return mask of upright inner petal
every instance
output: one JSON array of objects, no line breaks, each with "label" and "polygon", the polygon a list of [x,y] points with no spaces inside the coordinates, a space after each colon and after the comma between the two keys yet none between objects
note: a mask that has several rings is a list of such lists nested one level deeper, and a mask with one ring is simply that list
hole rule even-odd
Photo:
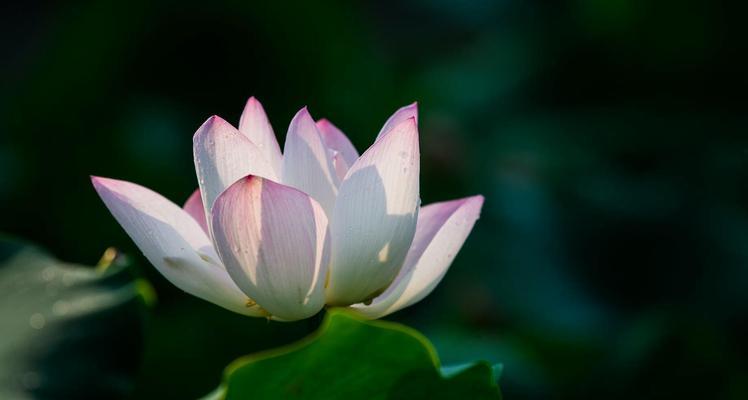
[{"label": "upright inner petal", "polygon": [[327,119],[319,119],[316,124],[324,143],[329,149],[333,150],[339,154],[348,166],[352,165],[357,160],[359,155],[352,143],[344,133]]},{"label": "upright inner petal", "polygon": [[276,176],[281,176],[281,171],[282,157],[280,147],[271,125],[261,104],[256,98],[250,97],[241,116],[238,130],[257,146],[273,170]]},{"label": "upright inner petal", "polygon": [[419,161],[418,138],[415,120],[411,118],[403,122],[374,144],[349,169],[341,186],[331,222],[332,251],[330,281],[326,294],[328,303],[336,305],[346,305],[363,301],[379,294],[389,285],[398,273],[414,235],[419,201]]},{"label": "upright inner petal", "polygon": [[285,143],[282,169],[283,183],[300,190],[315,199],[323,208],[328,216],[331,215],[337,194],[338,178],[330,155],[320,136],[315,123],[305,107],[296,114],[291,122]]},{"label": "upright inner petal", "polygon": [[209,222],[210,211],[216,198],[228,187],[239,179],[251,174],[271,179],[277,180],[276,174],[259,149],[248,139],[232,126],[221,118],[215,116],[208,119],[198,130],[193,139],[193,147],[196,171],[207,218]]},{"label": "upright inner petal", "polygon": [[418,124],[418,110],[417,103],[415,102],[411,104],[400,108],[387,120],[377,136],[376,140],[378,140],[400,124],[405,121],[412,118]]}]

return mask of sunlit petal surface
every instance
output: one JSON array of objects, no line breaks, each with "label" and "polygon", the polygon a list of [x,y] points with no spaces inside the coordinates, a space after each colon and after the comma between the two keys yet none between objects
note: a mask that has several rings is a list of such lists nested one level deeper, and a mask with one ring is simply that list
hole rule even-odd
[{"label": "sunlit petal surface", "polygon": [[213,209],[213,230],[217,249],[231,276],[244,292],[272,315],[288,320],[302,319],[317,313],[324,304],[323,287],[327,264],[325,245],[327,234],[327,218],[317,202],[298,190],[257,177],[250,176],[235,183],[218,198]]},{"label": "sunlit petal surface", "polygon": [[282,172],[283,183],[307,193],[321,204],[324,210],[330,215],[336,199],[338,178],[327,148],[323,142],[313,119],[305,107],[296,114],[289,127],[285,145]]},{"label": "sunlit petal surface", "polygon": [[343,131],[324,118],[316,122],[304,106],[289,124],[283,155],[261,103],[253,97],[247,101],[238,129],[217,116],[209,118],[193,136],[194,161],[199,185],[181,208],[150,190],[131,183],[96,177],[92,181],[108,208],[146,256],[166,278],[185,291],[239,313],[287,321],[309,318],[325,306],[350,306],[370,318],[378,318],[415,303],[430,293],[443,277],[479,215],[483,197],[477,196],[420,207],[419,186],[420,160],[417,103],[398,109],[385,123],[373,144],[361,156]]},{"label": "sunlit petal surface", "polygon": [[351,167],[341,185],[331,224],[332,252],[330,279],[327,295],[329,304],[344,305],[360,302],[380,294],[397,275],[414,235],[419,201],[419,161],[418,134],[415,120],[411,118],[403,122],[374,144]]},{"label": "sunlit petal surface", "polygon": [[418,219],[415,237],[401,270],[392,285],[369,305],[358,304],[353,307],[372,318],[378,318],[408,306],[421,300],[431,292],[443,277],[478,219],[483,202],[483,196],[474,196],[468,198],[432,204],[421,208]]},{"label": "sunlit petal surface", "polygon": [[149,189],[129,182],[93,176],[92,181],[96,190],[113,215],[150,262],[173,284],[186,292],[238,313],[253,316],[264,315],[257,307],[247,307],[247,296],[241,292],[231,279],[219,260],[208,237],[195,219],[175,204]]}]

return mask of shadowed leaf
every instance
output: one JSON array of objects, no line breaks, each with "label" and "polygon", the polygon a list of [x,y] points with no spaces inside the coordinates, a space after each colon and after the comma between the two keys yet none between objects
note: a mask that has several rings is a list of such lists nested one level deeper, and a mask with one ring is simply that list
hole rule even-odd
[{"label": "shadowed leaf", "polygon": [[363,320],[350,312],[334,309],[329,311],[321,327],[315,334],[294,344],[274,350],[247,356],[236,361],[227,368],[223,386],[209,395],[209,399],[267,399],[271,398],[304,399],[362,398],[375,399],[411,399],[415,398],[442,399],[460,398],[483,399],[500,399],[500,394],[491,365],[482,361],[440,371],[438,358],[430,342],[418,332],[405,326],[391,322]]}]

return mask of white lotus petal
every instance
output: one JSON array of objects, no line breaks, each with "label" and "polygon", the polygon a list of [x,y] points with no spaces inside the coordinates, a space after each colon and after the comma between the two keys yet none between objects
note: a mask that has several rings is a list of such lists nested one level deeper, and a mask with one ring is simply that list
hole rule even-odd
[{"label": "white lotus petal", "polygon": [[260,102],[253,97],[250,97],[241,116],[238,130],[248,138],[258,147],[273,170],[276,176],[281,176],[281,171],[282,157],[280,147],[263,107]]},{"label": "white lotus petal", "polygon": [[238,181],[227,189],[215,202],[212,225],[216,247],[231,277],[244,292],[272,315],[287,320],[295,320],[309,317],[317,313],[324,304],[324,285],[328,261],[326,250],[327,232],[327,219],[320,205],[306,194],[296,189],[257,177],[249,176]]},{"label": "white lotus petal", "polygon": [[291,122],[285,142],[282,172],[283,176],[283,183],[306,193],[319,202],[329,216],[334,205],[337,192],[338,179],[327,148],[323,143],[314,121],[308,112],[305,106],[295,116]]},{"label": "white lotus petal", "polygon": [[347,165],[350,166],[358,159],[359,155],[357,151],[351,142],[345,134],[328,120],[323,118],[317,121],[316,125],[325,145],[329,148],[339,153]]},{"label": "white lotus petal", "polygon": [[346,305],[360,302],[380,294],[392,281],[398,273],[414,235],[419,201],[419,163],[418,134],[415,120],[411,118],[403,122],[371,146],[351,167],[341,184],[331,223],[332,253],[329,286],[326,292],[327,302],[334,305]]},{"label": "white lotus petal", "polygon": [[331,150],[331,157],[334,168],[339,181],[342,182],[349,168],[349,165],[344,158],[342,154],[336,151]]},{"label": "white lotus petal", "polygon": [[203,201],[207,216],[217,196],[233,183],[244,176],[251,174],[277,180],[274,170],[266,160],[262,153],[249,139],[220,117],[215,116],[210,118],[198,129],[193,138],[193,148],[196,171]]},{"label": "white lotus petal", "polygon": [[418,122],[418,109],[417,102],[400,108],[387,120],[377,136],[376,140],[378,140],[391,130],[403,122],[411,118],[415,119],[416,125]]},{"label": "white lotus petal", "polygon": [[431,204],[420,209],[415,237],[401,270],[394,282],[382,295],[374,299],[370,305],[359,304],[352,307],[371,318],[379,318],[420,301],[434,289],[443,277],[478,219],[483,202],[483,196],[475,196],[456,200]]},{"label": "white lotus petal", "polygon": [[209,239],[196,221],[187,213],[175,204],[149,189],[130,182],[92,176],[92,182],[99,195],[113,215],[150,262],[173,284],[186,292],[232,311],[251,316],[263,316],[263,312],[257,307],[247,307],[248,298],[233,282],[224,268],[220,263]]}]

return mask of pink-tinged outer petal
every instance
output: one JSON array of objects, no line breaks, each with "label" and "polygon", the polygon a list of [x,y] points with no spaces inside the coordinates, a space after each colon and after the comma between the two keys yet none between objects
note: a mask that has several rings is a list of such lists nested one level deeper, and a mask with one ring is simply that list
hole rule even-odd
[{"label": "pink-tinged outer petal", "polygon": [[306,107],[303,107],[295,116],[290,124],[285,144],[282,170],[283,176],[282,183],[300,190],[315,199],[330,216],[337,193],[338,179],[331,159],[314,122]]},{"label": "pink-tinged outer petal", "polygon": [[205,233],[209,235],[209,231],[205,215],[205,211],[200,192],[200,190],[198,187],[191,195],[183,205],[183,210],[189,214],[198,223]]},{"label": "pink-tinged outer petal", "polygon": [[399,271],[414,235],[419,202],[419,162],[418,135],[416,121],[412,118],[403,122],[374,144],[352,165],[340,187],[331,222],[331,232],[332,250],[329,285],[326,292],[327,302],[333,305],[346,305],[358,303],[374,297],[379,294],[391,283]]},{"label": "pink-tinged outer petal", "polygon": [[260,102],[253,97],[250,97],[246,104],[240,119],[239,126],[239,131],[258,147],[274,171],[276,176],[280,176],[282,160],[281,150],[271,125],[263,108]]},{"label": "pink-tinged outer petal", "polygon": [[376,140],[378,140],[391,130],[397,126],[404,121],[413,118],[417,125],[418,121],[418,108],[417,101],[411,104],[400,108],[387,120],[377,136]]},{"label": "pink-tinged outer petal", "polygon": [[247,307],[247,298],[232,281],[224,268],[220,263],[209,239],[196,221],[187,213],[175,204],[149,189],[130,182],[98,177],[91,177],[94,187],[106,206],[149,261],[173,284],[186,292],[232,311],[249,316],[263,316],[258,307]]},{"label": "pink-tinged outer petal", "polygon": [[285,320],[299,320],[316,314],[324,305],[324,285],[328,261],[326,246],[327,238],[327,217],[317,202],[299,190],[257,177],[249,176],[238,181],[227,189],[217,200],[214,207],[212,224],[215,242],[218,252],[234,282],[249,296],[272,315]]},{"label": "pink-tinged outer petal", "polygon": [[[206,121],[198,130],[193,137],[193,148],[196,171],[206,214],[208,216],[215,200],[225,189],[239,179],[250,174],[276,180],[277,178],[273,169],[264,157],[261,151],[245,136],[227,122],[219,117],[213,116]],[[210,221],[209,217],[205,218]]]},{"label": "pink-tinged outer petal", "polygon": [[351,142],[345,134],[328,120],[323,118],[323,119],[318,120],[316,124],[325,145],[330,149],[338,152],[348,166],[352,165],[358,158],[359,154]]},{"label": "pink-tinged outer petal", "polygon": [[369,318],[379,318],[418,302],[430,293],[442,279],[479,217],[484,199],[481,195],[455,200],[427,205],[420,210],[415,237],[401,270],[394,282],[383,294],[375,299],[370,305],[358,304],[353,307]]}]

